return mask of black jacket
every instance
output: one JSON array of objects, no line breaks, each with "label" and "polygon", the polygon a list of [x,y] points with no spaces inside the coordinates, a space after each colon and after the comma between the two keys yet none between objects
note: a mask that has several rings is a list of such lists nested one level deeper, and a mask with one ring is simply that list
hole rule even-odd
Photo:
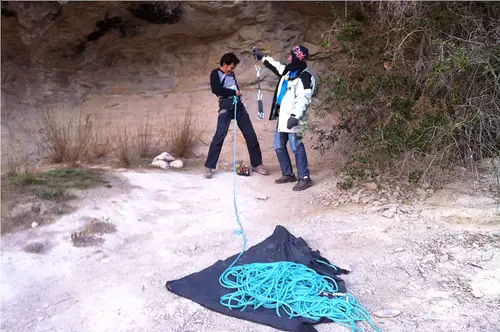
[{"label": "black jacket", "polygon": [[[236,91],[231,89],[228,89],[223,86],[224,78],[221,83],[221,81],[219,81],[219,77],[218,72],[224,73],[219,69],[221,68],[217,68],[212,71],[210,75],[210,82],[212,93],[216,95],[218,97],[222,97],[226,98],[231,97],[236,95]],[[236,77],[234,74],[234,79],[239,90],[239,86],[236,79]]]}]

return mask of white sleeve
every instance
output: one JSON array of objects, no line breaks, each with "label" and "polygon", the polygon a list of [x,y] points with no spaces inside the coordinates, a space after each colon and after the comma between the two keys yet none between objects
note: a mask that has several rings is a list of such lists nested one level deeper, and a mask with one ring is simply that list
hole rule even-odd
[{"label": "white sleeve", "polygon": [[268,64],[275,68],[275,69],[279,75],[282,75],[284,71],[286,66],[278,61],[274,60],[272,57],[268,56],[264,56],[261,61],[264,63],[266,60],[268,63]]}]

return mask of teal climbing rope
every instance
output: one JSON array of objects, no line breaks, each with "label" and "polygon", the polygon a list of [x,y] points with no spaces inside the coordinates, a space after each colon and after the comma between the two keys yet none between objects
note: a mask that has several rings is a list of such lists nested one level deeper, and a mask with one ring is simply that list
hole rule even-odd
[{"label": "teal climbing rope", "polygon": [[[221,304],[231,309],[238,309],[242,311],[252,306],[254,310],[261,307],[275,310],[278,317],[286,314],[289,318],[302,317],[317,321],[324,317],[346,327],[350,327],[353,332],[363,331],[355,324],[360,321],[364,321],[371,325],[374,330],[380,332],[371,320],[369,313],[356,299],[351,293],[339,293],[338,285],[334,279],[320,274],[304,265],[291,262],[256,263],[234,266],[246,249],[247,239],[238,213],[236,197],[236,126],[238,97],[234,96],[233,100],[234,108],[234,151],[233,180],[234,208],[239,228],[234,234],[243,235],[243,249],[232,263],[221,275],[219,279],[221,286],[235,291],[222,296],[220,300]],[[328,263],[318,260],[317,262],[336,268]]]},{"label": "teal climbing rope", "polygon": [[240,229],[234,232],[237,235],[243,235],[243,247],[240,253],[237,257],[229,267],[228,269],[232,268],[233,266],[239,259],[246,249],[247,238],[240,220],[237,206],[236,195],[236,179],[237,171],[236,167],[237,135],[237,114],[238,96],[233,96],[234,115],[233,126],[234,124],[233,131],[233,202],[236,218]]}]

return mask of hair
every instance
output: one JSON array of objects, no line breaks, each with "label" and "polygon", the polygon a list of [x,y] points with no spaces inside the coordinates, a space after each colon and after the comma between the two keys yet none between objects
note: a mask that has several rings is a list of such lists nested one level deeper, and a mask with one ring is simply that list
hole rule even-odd
[{"label": "hair", "polygon": [[220,60],[220,66],[222,66],[225,64],[227,65],[234,64],[235,66],[239,64],[240,62],[240,61],[236,55],[234,53],[230,52],[223,55]]}]

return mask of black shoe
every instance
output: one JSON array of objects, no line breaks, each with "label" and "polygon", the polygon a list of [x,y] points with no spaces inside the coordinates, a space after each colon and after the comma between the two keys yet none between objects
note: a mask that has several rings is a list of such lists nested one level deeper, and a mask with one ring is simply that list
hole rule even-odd
[{"label": "black shoe", "polygon": [[292,175],[284,175],[275,181],[275,183],[280,184],[282,184],[292,182],[296,182],[297,180],[294,174],[290,174]]},{"label": "black shoe", "polygon": [[293,191],[301,191],[306,189],[312,186],[312,180],[310,179],[311,178],[307,176],[299,179],[297,184],[293,187]]}]

